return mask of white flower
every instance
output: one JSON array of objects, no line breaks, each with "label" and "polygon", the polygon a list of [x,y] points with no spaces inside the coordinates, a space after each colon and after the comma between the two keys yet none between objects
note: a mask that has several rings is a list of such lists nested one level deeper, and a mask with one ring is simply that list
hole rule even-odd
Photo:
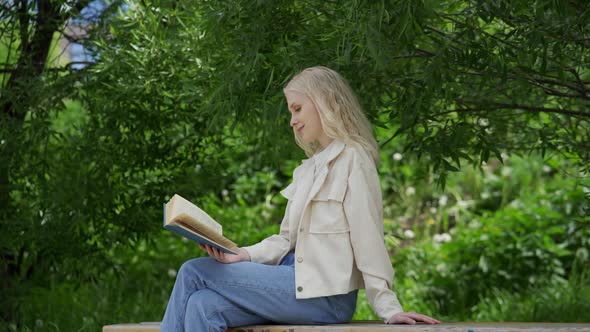
[{"label": "white flower", "polygon": [[415,237],[415,233],[412,230],[408,229],[404,231],[404,236],[409,239],[413,239]]},{"label": "white flower", "polygon": [[486,126],[485,131],[487,134],[492,134],[494,131],[493,127],[487,127]]},{"label": "white flower", "polygon": [[437,208],[435,207],[431,207],[429,210],[431,214],[435,214],[437,212]]},{"label": "white flower", "polygon": [[416,189],[414,187],[410,186],[408,187],[407,187],[405,192],[407,196],[411,196],[415,194],[416,193]]},{"label": "white flower", "polygon": [[509,159],[509,155],[507,153],[503,152],[501,153],[501,157],[503,161],[507,161]]},{"label": "white flower", "polygon": [[490,196],[491,196],[489,192],[485,191],[481,193],[480,197],[485,200],[486,199],[490,198]]},{"label": "white flower", "polygon": [[478,219],[474,219],[469,222],[468,227],[474,229],[481,227],[481,224]]},{"label": "white flower", "polygon": [[439,197],[439,205],[442,206],[446,206],[448,201],[448,196],[444,195],[441,195],[440,199]]},{"label": "white flower", "polygon": [[171,277],[173,278],[176,277],[177,273],[177,271],[173,269],[168,269],[167,274]]},{"label": "white flower", "polygon": [[0,141],[1,146],[2,145],[5,144],[6,141],[3,139],[1,140]]},{"label": "white flower", "polygon": [[551,167],[547,165],[543,165],[543,169],[542,167],[544,173],[548,173],[551,172],[552,168]]},{"label": "white flower", "polygon": [[399,161],[403,159],[403,155],[400,153],[395,153],[393,154],[393,158],[395,161]]},{"label": "white flower", "polygon": [[446,233],[442,233],[441,236],[442,243],[443,242],[450,242],[452,239],[453,238],[449,235],[451,234]]},{"label": "white flower", "polygon": [[229,195],[229,191],[227,189],[223,189],[222,192],[222,196],[227,197]]},{"label": "white flower", "polygon": [[508,204],[511,207],[517,209],[523,208],[524,206],[524,204],[518,199],[516,199],[514,200]]},{"label": "white flower", "polygon": [[509,166],[504,166],[501,171],[501,175],[505,177],[506,177],[510,176],[512,172],[512,168],[508,167]]},{"label": "white flower", "polygon": [[440,273],[442,273],[446,272],[447,268],[447,265],[444,263],[439,263],[436,267],[436,271]]},{"label": "white flower", "polygon": [[483,127],[487,127],[489,124],[489,120],[486,118],[481,118],[479,119],[478,120],[478,125],[482,126]]},{"label": "white flower", "polygon": [[459,200],[457,203],[457,204],[460,208],[464,209],[468,207],[470,203],[467,201],[463,200]]},{"label": "white flower", "polygon": [[446,233],[441,233],[443,234],[435,234],[433,238],[435,242],[442,243],[448,242],[451,241],[452,238],[451,238],[450,234]]}]

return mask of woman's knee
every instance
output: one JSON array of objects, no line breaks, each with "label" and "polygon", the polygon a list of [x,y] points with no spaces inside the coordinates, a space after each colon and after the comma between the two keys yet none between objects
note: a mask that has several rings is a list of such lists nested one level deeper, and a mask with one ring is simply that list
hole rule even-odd
[{"label": "woman's knee", "polygon": [[206,257],[200,258],[195,258],[184,262],[179,269],[177,274],[179,277],[188,275],[189,276],[193,276],[203,269],[206,265],[210,264],[210,258]]}]

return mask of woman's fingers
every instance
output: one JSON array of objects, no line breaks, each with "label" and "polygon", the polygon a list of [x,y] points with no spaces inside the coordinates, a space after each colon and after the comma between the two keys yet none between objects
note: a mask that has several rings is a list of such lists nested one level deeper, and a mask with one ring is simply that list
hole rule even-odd
[{"label": "woman's fingers", "polygon": [[225,260],[225,256],[223,252],[216,248],[213,248],[213,251],[214,249],[216,259],[220,261],[224,261]]},{"label": "woman's fingers", "polygon": [[208,245],[206,245],[206,250],[209,256],[215,258],[216,258],[215,254],[212,247]]},{"label": "woman's fingers", "polygon": [[416,321],[409,317],[405,315],[399,315],[398,317],[397,315],[395,322],[397,323],[401,323],[413,325],[417,322]]},{"label": "woman's fingers", "polygon": [[199,244],[199,248],[207,252],[208,255],[213,258],[220,262],[225,263],[227,263],[231,261],[225,254],[224,252],[218,249],[208,245],[205,245]]},{"label": "woman's fingers", "polygon": [[216,259],[217,261],[221,262],[225,262],[225,254],[217,248],[207,245],[208,250],[207,250],[210,256]]},{"label": "woman's fingers", "polygon": [[211,249],[215,258],[215,259],[219,261],[221,258],[220,259],[220,254],[217,248],[211,247]]},{"label": "woman's fingers", "polygon": [[412,312],[408,313],[406,313],[407,316],[417,321],[420,321],[431,324],[436,324],[440,323],[440,321],[425,315]]},{"label": "woman's fingers", "polygon": [[387,322],[388,324],[394,323],[410,324],[412,325],[417,323],[415,322],[424,322],[430,324],[439,324],[440,321],[422,314],[411,312],[403,312],[395,315],[390,318]]}]

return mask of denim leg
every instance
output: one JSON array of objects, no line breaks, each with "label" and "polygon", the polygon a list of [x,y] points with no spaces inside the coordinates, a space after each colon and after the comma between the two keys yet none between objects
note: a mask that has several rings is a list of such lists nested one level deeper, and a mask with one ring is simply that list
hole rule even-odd
[{"label": "denim leg", "polygon": [[207,289],[202,289],[191,294],[187,303],[184,327],[184,331],[212,331],[219,332],[226,331],[228,327],[252,325],[268,323],[268,321],[250,312],[246,311],[232,303],[222,296],[211,290]]},{"label": "denim leg", "polygon": [[[274,266],[248,262],[242,262],[230,264],[222,264],[211,258],[199,258],[188,261],[180,268],[168,306],[162,322],[162,331],[183,331],[186,315],[197,315],[194,311],[187,308],[192,295],[196,292],[194,302],[202,303],[200,294],[209,296],[213,293],[199,293],[203,290],[208,289],[221,296],[225,302],[218,299],[212,302],[226,304],[230,303],[240,310],[229,309],[229,306],[223,309],[224,313],[216,316],[215,320],[222,316],[226,324],[221,324],[208,321],[202,323],[223,330],[224,326],[232,326],[232,314],[239,316],[250,314],[260,317],[263,321],[269,321],[292,324],[316,324],[337,323],[349,320],[354,312],[356,297],[356,291],[349,294],[298,300],[295,298],[294,275],[294,267],[285,265]],[[258,322],[247,322],[253,324]]]}]

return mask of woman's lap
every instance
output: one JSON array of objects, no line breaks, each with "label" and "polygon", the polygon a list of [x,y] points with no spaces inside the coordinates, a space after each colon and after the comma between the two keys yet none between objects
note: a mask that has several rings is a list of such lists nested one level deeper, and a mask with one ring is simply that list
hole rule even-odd
[{"label": "woman's lap", "polygon": [[[230,264],[220,263],[211,258],[197,258],[189,261],[184,264],[179,272],[179,277],[192,279],[198,289],[208,289],[216,293],[229,303],[244,311],[246,315],[252,314],[265,320],[276,322],[295,324],[310,324],[335,323],[348,320],[353,313],[356,300],[356,292],[350,294],[299,300],[295,298],[294,267],[287,265],[274,266],[248,262],[242,262]],[[219,304],[222,300],[209,295],[212,305]],[[203,299],[203,305],[207,305],[207,299]],[[236,316],[244,316],[237,312]]]}]

